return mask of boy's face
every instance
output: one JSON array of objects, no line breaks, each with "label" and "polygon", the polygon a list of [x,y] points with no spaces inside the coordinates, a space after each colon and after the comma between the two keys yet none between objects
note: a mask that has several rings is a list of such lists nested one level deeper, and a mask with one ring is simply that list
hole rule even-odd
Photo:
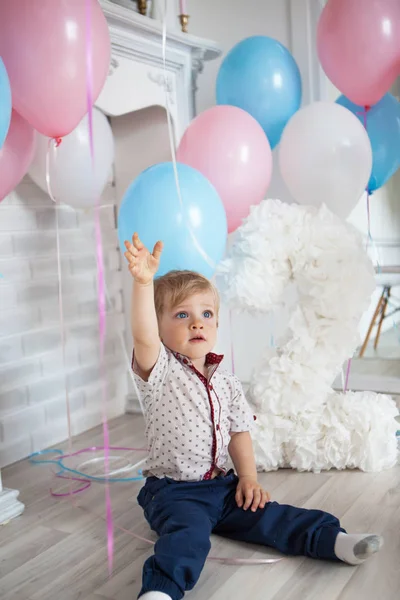
[{"label": "boy's face", "polygon": [[201,359],[207,355],[215,346],[217,334],[217,316],[214,294],[211,290],[197,293],[188,297],[179,305],[172,307],[167,305],[159,320],[160,337],[164,344],[171,350],[181,354],[193,360]]}]

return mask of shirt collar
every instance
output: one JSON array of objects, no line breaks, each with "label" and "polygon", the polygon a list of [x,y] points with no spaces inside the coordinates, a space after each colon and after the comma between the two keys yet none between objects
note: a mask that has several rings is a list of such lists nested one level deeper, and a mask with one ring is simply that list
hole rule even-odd
[{"label": "shirt collar", "polygon": [[[216,369],[222,361],[225,355],[219,355],[211,352],[206,355],[206,366],[215,366]],[[174,351],[173,354],[179,362],[183,363],[182,364],[191,368],[195,368],[192,362],[188,357]]]}]

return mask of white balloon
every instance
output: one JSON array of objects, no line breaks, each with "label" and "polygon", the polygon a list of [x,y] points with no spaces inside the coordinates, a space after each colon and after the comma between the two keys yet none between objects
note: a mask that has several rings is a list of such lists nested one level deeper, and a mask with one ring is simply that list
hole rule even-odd
[{"label": "white balloon", "polygon": [[368,183],[372,168],[372,151],[368,135],[360,121],[349,110],[335,103],[323,102],[315,102],[297,112],[288,123],[281,138],[279,156],[281,174],[292,196],[299,204],[319,206],[324,203],[331,211],[344,219],[349,215],[360,199]]},{"label": "white balloon", "polygon": [[[93,112],[93,132],[94,162],[92,166],[88,120],[88,115],[85,116],[76,129],[62,139],[61,144],[55,149],[51,147],[49,158],[49,170],[51,190],[57,200],[76,208],[87,208],[95,205],[102,193],[107,183],[114,160],[114,140],[110,125],[106,117],[102,112],[95,108]],[[49,138],[37,133],[36,150],[34,159],[29,170],[29,175],[40,188],[47,193],[46,176],[46,158],[48,151]]]}]

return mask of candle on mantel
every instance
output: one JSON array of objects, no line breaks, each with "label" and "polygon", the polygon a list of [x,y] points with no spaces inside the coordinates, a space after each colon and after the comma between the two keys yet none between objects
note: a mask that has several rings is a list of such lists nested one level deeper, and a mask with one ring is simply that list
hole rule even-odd
[{"label": "candle on mantel", "polygon": [[186,0],[180,0],[179,4],[180,8],[180,14],[182,15],[186,15],[187,13]]}]

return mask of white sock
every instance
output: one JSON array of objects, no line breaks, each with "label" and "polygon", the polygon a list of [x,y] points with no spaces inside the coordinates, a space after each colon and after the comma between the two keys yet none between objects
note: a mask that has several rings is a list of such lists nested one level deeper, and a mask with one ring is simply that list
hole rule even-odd
[{"label": "white sock", "polygon": [[145,595],[140,596],[139,600],[171,600],[170,596],[164,593],[156,591],[152,591],[150,592],[143,594]]},{"label": "white sock", "polygon": [[358,565],[362,563],[371,556],[379,551],[383,544],[383,539],[381,536],[372,534],[347,534],[340,532],[337,537],[335,542],[334,551],[337,557],[342,561],[352,565]]}]

